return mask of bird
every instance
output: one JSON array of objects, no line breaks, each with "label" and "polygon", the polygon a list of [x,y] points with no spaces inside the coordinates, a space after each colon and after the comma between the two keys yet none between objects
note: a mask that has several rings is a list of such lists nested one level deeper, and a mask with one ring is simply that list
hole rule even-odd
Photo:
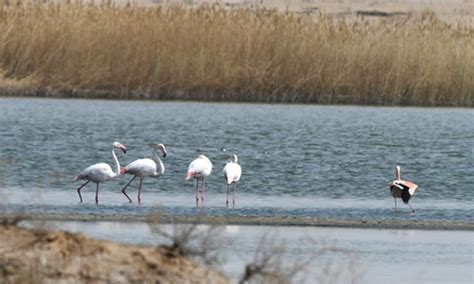
[{"label": "bird", "polygon": [[123,175],[126,174],[130,174],[134,177],[123,187],[122,192],[128,199],[131,204],[133,200],[127,195],[126,190],[130,184],[134,181],[137,176],[140,180],[137,199],[138,199],[138,203],[141,203],[141,191],[143,179],[148,176],[155,177],[159,177],[165,173],[165,167],[158,154],[158,150],[162,153],[162,157],[165,158],[167,154],[166,146],[162,144],[155,144],[151,147],[153,148],[152,155],[152,159],[148,158],[138,159],[132,162],[122,169],[120,173]]},{"label": "bird", "polygon": [[75,177],[75,181],[80,180],[88,180],[77,189],[81,204],[83,201],[81,194],[81,189],[85,186],[91,181],[96,183],[96,194],[95,201],[97,205],[99,201],[98,198],[99,187],[99,183],[113,179],[120,175],[120,164],[115,153],[115,149],[121,149],[125,155],[127,150],[126,146],[118,142],[114,142],[112,145],[112,155],[116,165],[116,173],[112,170],[111,166],[105,163],[98,163],[90,166],[83,171]]},{"label": "bird", "polygon": [[211,161],[204,155],[200,155],[190,163],[188,168],[185,180],[187,181],[192,178],[196,178],[196,207],[199,207],[199,199],[201,199],[201,204],[204,205],[204,200],[205,178],[208,177],[211,173],[213,165]]},{"label": "bird", "polygon": [[230,188],[232,184],[232,202],[234,207],[235,205],[235,191],[237,184],[239,181],[241,177],[241,167],[238,163],[238,158],[236,154],[230,156],[223,170],[224,174],[224,176],[227,186],[227,192],[226,205],[228,208],[229,204],[229,198]]},{"label": "bird", "polygon": [[415,211],[409,203],[409,201],[411,197],[415,192],[418,186],[414,183],[409,181],[405,181],[401,179],[400,171],[400,167],[398,164],[396,167],[395,176],[395,180],[389,183],[389,187],[395,203],[395,210],[397,210],[397,207],[396,198],[401,198],[405,204],[409,204],[408,205],[414,214]]}]

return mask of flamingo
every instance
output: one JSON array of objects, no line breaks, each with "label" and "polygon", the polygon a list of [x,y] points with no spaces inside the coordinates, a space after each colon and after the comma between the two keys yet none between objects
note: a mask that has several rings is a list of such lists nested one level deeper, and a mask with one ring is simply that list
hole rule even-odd
[{"label": "flamingo", "polygon": [[81,189],[85,186],[91,181],[96,183],[96,195],[95,200],[97,205],[99,201],[98,198],[99,187],[99,183],[113,179],[120,175],[120,164],[115,153],[116,148],[121,150],[126,154],[126,146],[118,142],[114,142],[112,145],[112,155],[116,165],[116,172],[113,172],[111,166],[105,163],[98,163],[90,166],[83,171],[75,177],[75,181],[80,180],[88,180],[77,189],[81,204],[83,201],[81,194]]},{"label": "flamingo", "polygon": [[134,177],[126,184],[122,190],[122,192],[128,199],[131,204],[133,200],[127,195],[126,191],[127,187],[131,184],[136,177],[140,177],[140,180],[138,192],[138,203],[141,203],[141,191],[143,179],[147,176],[156,177],[163,175],[165,171],[165,167],[158,154],[158,151],[161,151],[163,158],[166,157],[167,153],[165,146],[162,144],[153,145],[152,159],[146,158],[142,159],[138,159],[132,162],[122,169],[120,173],[123,175],[126,174],[130,174]]},{"label": "flamingo", "polygon": [[205,178],[209,176],[212,170],[213,165],[211,161],[204,155],[200,155],[190,163],[186,176],[186,182],[192,178],[196,178],[196,207],[200,206],[199,205],[199,196],[200,194],[202,206],[204,204],[204,198]]},{"label": "flamingo", "polygon": [[401,198],[405,204],[409,204],[408,205],[414,214],[415,211],[409,203],[409,201],[411,197],[415,192],[418,186],[415,183],[408,181],[401,180],[400,170],[400,166],[397,165],[396,168],[395,176],[395,180],[389,183],[391,194],[393,196],[395,204],[395,210],[397,210],[397,207],[396,198]]},{"label": "flamingo", "polygon": [[234,155],[230,157],[225,166],[223,170],[225,179],[227,184],[227,192],[226,205],[228,208],[229,204],[229,194],[231,185],[233,184],[232,191],[232,198],[233,206],[235,206],[235,190],[238,182],[239,182],[241,175],[241,167],[238,163],[238,158],[236,154],[234,154]]}]

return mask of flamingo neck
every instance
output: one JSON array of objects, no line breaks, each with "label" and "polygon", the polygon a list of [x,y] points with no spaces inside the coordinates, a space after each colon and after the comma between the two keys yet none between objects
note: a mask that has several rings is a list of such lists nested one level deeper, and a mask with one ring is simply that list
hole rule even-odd
[{"label": "flamingo neck", "polygon": [[158,170],[158,174],[163,175],[165,170],[164,167],[164,165],[160,158],[158,153],[158,149],[154,149],[156,150],[153,150],[153,159],[157,164],[159,166]]},{"label": "flamingo neck", "polygon": [[115,153],[115,148],[112,148],[112,154],[116,167],[116,169],[115,176],[121,175],[120,174],[121,169],[119,161]]},{"label": "flamingo neck", "polygon": [[400,170],[398,167],[396,170],[396,180],[401,180],[401,177]]}]

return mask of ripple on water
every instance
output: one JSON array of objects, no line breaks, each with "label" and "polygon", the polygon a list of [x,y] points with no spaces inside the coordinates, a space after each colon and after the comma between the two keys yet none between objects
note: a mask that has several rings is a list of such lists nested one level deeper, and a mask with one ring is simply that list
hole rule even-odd
[{"label": "ripple on water", "polygon": [[[165,160],[166,174],[159,179],[145,179],[144,184],[144,198],[152,204],[160,204],[174,214],[187,214],[193,204],[193,184],[184,182],[183,177],[189,163],[198,153],[205,153],[214,163],[214,171],[208,182],[209,210],[212,214],[314,216],[327,216],[337,218],[407,218],[393,214],[387,183],[392,179],[395,164],[402,165],[402,177],[415,181],[420,187],[412,201],[418,211],[415,218],[419,220],[472,220],[472,150],[472,135],[474,131],[472,109],[426,108],[403,108],[297,105],[231,104],[81,100],[0,99],[0,190],[9,209],[13,203],[37,211],[45,203],[50,210],[80,214],[98,214],[102,211],[129,214],[142,214],[154,206],[131,207],[124,205],[119,190],[128,181],[124,178],[101,185],[100,196],[106,207],[92,205],[76,206],[74,176],[90,164],[101,162],[111,163],[110,144],[117,139],[129,147],[128,154],[119,158],[124,165],[138,158],[150,156],[149,142],[166,143],[169,153]],[[243,175],[237,193],[242,208],[232,211],[221,208],[225,192],[221,170],[229,153],[237,153],[243,169]],[[94,186],[84,189],[85,198],[92,198]],[[136,195],[136,185],[129,190]],[[166,202],[160,202],[164,194]]]}]

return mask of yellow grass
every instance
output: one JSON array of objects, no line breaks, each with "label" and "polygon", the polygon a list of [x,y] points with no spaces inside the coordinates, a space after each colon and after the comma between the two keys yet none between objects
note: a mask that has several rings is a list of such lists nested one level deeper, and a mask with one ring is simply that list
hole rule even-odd
[{"label": "yellow grass", "polygon": [[163,8],[115,8],[109,5],[20,5],[4,6],[0,13],[0,71],[4,81],[27,79],[34,94],[73,96],[104,96],[118,98],[141,98],[332,103],[474,106],[474,28],[460,25],[447,25],[428,12],[416,19],[383,20],[369,23],[362,19],[349,22],[331,20],[322,15],[316,18],[293,13],[283,13],[260,9],[222,9],[217,6],[190,9],[182,6]]}]

